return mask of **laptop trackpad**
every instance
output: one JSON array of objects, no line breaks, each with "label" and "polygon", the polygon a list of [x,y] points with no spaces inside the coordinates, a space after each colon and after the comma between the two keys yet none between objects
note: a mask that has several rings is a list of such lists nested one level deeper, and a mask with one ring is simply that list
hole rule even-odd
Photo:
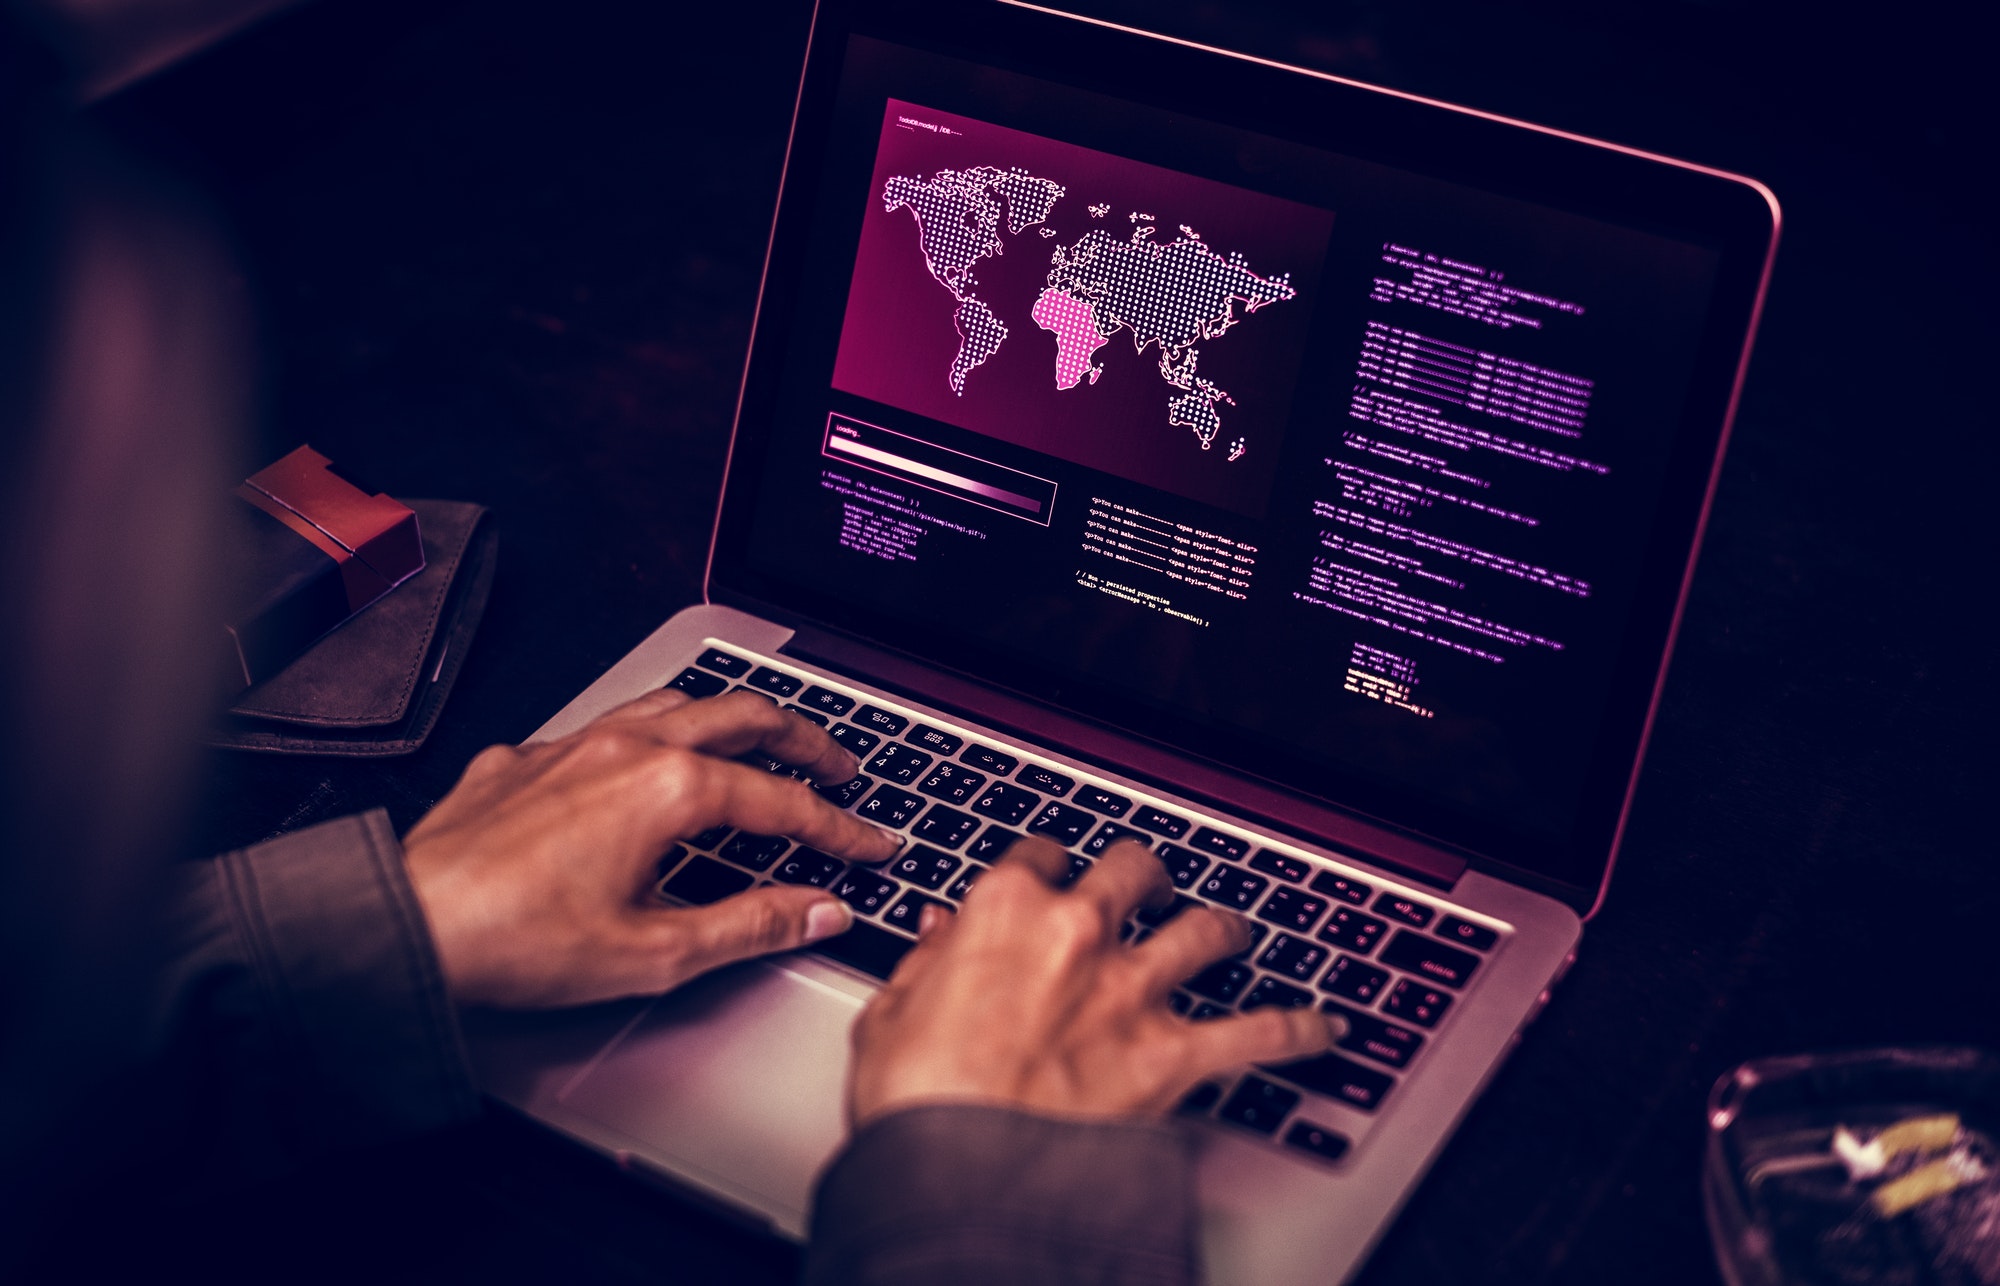
[{"label": "laptop trackpad", "polygon": [[773,1220],[782,1230],[802,1233],[812,1182],[845,1137],[844,1092],[850,1029],[864,1002],[854,995],[778,966],[752,963],[705,977],[657,1001],[559,1096],[565,1107],[631,1138],[636,1156]]}]

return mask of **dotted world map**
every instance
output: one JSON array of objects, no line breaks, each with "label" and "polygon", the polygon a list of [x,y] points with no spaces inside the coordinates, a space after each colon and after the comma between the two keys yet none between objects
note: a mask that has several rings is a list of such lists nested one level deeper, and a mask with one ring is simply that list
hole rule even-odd
[{"label": "dotted world map", "polygon": [[[1191,430],[1205,451],[1223,435],[1218,405],[1236,405],[1228,393],[1198,372],[1201,344],[1220,336],[1265,305],[1295,298],[1289,272],[1267,277],[1253,272],[1241,253],[1217,254],[1192,227],[1180,225],[1177,239],[1158,241],[1153,214],[1132,211],[1129,239],[1095,228],[1070,245],[1053,246],[1046,286],[1029,310],[1029,319],[1055,338],[1054,380],[1059,391],[1098,381],[1104,370],[1095,355],[1122,331],[1140,355],[1156,345],[1159,375],[1171,389],[1166,407],[1168,424]],[[1007,342],[1011,329],[978,290],[976,265],[1005,251],[1001,230],[1016,238],[1032,227],[1043,240],[1057,235],[1042,223],[1067,192],[1063,185],[1016,168],[983,167],[938,171],[929,178],[898,176],[887,180],[882,196],[885,213],[906,210],[912,215],[928,273],[958,301],[953,320],[961,340],[946,377],[953,394],[963,397],[969,377]],[[1244,454],[1243,438],[1228,444],[1228,460]],[[1107,217],[1108,205],[1086,206],[1093,220]]]}]

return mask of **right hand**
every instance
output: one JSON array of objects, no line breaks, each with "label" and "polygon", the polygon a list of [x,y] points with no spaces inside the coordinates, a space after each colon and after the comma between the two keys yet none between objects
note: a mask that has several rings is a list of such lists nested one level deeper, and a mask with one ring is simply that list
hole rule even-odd
[{"label": "right hand", "polygon": [[1059,888],[1069,856],[1045,840],[1019,840],[967,896],[960,916],[928,908],[922,937],[856,1025],[849,1109],[857,1126],[905,1106],[980,1102],[1056,1117],[1103,1119],[1161,1116],[1201,1080],[1248,1063],[1283,1061],[1320,1053],[1346,1033],[1345,1020],[1310,1009],[1269,1008],[1203,1022],[1182,1020],[1166,1004],[1170,990],[1208,964],[1247,947],[1250,935],[1243,920],[1203,906],[1187,909],[1136,947],[1119,942],[1119,927],[1139,906],[1163,906],[1173,891],[1161,862],[1137,842],[1117,843],[1069,890]]}]

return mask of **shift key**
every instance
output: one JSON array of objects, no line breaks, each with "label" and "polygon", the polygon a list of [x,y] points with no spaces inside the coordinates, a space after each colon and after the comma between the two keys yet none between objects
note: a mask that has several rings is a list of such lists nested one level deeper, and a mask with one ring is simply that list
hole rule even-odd
[{"label": "shift key", "polygon": [[1265,1070],[1294,1084],[1369,1112],[1375,1111],[1395,1082],[1393,1077],[1335,1054],[1329,1053],[1287,1064],[1268,1065]]}]

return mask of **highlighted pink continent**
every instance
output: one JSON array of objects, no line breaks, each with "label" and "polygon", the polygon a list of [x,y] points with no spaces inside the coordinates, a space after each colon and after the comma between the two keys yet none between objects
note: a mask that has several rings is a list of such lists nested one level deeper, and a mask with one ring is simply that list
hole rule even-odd
[{"label": "highlighted pink continent", "polygon": [[1092,304],[1053,288],[1047,288],[1041,295],[1031,311],[1031,317],[1039,326],[1054,333],[1057,339],[1056,380],[1058,389],[1065,390],[1076,387],[1086,374],[1094,385],[1102,369],[1091,362],[1094,353],[1108,342],[1098,328]]}]

